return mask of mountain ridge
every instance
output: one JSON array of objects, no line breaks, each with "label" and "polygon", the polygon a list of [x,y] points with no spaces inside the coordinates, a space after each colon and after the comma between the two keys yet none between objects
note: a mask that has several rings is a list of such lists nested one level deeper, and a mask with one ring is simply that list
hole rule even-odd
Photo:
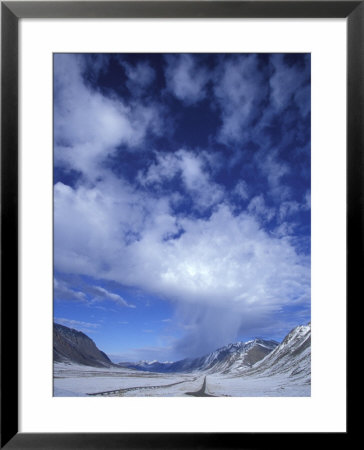
[{"label": "mountain ridge", "polygon": [[266,340],[258,338],[245,342],[238,342],[229,344],[198,358],[188,358],[174,362],[144,361],[137,363],[122,362],[118,364],[113,363],[105,353],[98,349],[93,340],[83,333],[56,323],[54,325],[54,361],[74,363],[88,366],[101,367],[122,367],[147,372],[170,373],[177,373],[202,372],[206,374],[221,374],[233,377],[270,377],[278,375],[295,382],[310,384],[311,378],[311,322],[306,325],[300,325],[292,329],[280,343],[273,340]]},{"label": "mountain ridge", "polygon": [[265,376],[284,375],[293,380],[299,381],[306,384],[310,384],[311,380],[311,322],[306,325],[300,325],[292,329],[278,346],[270,353],[251,367],[244,375],[251,376]]},{"label": "mountain ridge", "polygon": [[197,370],[204,371],[211,373],[219,371],[236,370],[240,367],[249,367],[264,357],[274,349],[279,343],[273,340],[265,340],[257,338],[246,342],[240,342],[232,343],[217,349],[203,356],[195,358],[187,358],[171,363],[162,363],[158,361],[147,362],[143,361],[136,363],[118,363],[123,367],[144,371],[167,373],[189,372]]},{"label": "mountain ridge", "polygon": [[70,362],[88,366],[101,367],[109,367],[114,365],[107,355],[98,348],[92,339],[82,332],[54,322],[53,327],[53,358],[55,362]]}]

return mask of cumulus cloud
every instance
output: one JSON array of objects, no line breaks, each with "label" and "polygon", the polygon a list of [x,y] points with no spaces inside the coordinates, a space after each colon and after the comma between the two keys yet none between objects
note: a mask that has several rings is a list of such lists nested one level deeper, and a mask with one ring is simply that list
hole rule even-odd
[{"label": "cumulus cloud", "polygon": [[208,171],[208,162],[203,155],[197,155],[196,153],[182,149],[176,152],[164,154],[157,154],[157,161],[149,166],[147,170],[139,172],[138,177],[139,183],[144,186],[153,185],[157,185],[161,186],[164,182],[169,181],[178,176],[180,177],[185,191],[193,197],[193,203],[196,208],[204,210],[220,202],[224,193],[224,189],[212,180]]},{"label": "cumulus cloud", "polygon": [[[285,177],[290,174],[291,168],[280,154],[285,151],[300,157],[309,153],[309,148],[302,146],[308,142],[310,103],[310,55],[301,58],[299,63],[290,61],[287,55],[279,54],[266,56],[268,63],[262,61],[261,55],[251,54],[222,59],[213,74],[213,90],[221,121],[221,125],[218,134],[218,139],[234,153],[227,164],[236,165],[243,159],[253,161],[266,179],[269,196],[274,197],[276,202],[290,199],[292,194]],[[249,151],[245,148],[254,148],[255,151]]]},{"label": "cumulus cloud", "polygon": [[[234,216],[228,206],[222,203],[208,219],[177,218],[172,215],[166,203],[162,209],[156,200],[143,198],[143,193],[133,207],[142,211],[129,215],[130,208],[118,208],[118,191],[112,196],[98,195],[93,192],[55,186],[55,217],[68,219],[55,221],[56,269],[68,272],[80,273],[112,280],[128,286],[135,286],[173,301],[180,306],[185,316],[200,314],[198,321],[201,338],[205,335],[203,323],[212,323],[211,318],[217,310],[214,332],[219,343],[226,337],[226,327],[231,338],[236,337],[244,322],[248,323],[254,317],[265,316],[289,304],[293,296],[302,296],[309,302],[309,264],[306,257],[298,255],[293,247],[287,240],[273,237],[262,229],[259,223],[249,211]],[[149,204],[150,210],[147,220],[138,222],[138,238],[131,242],[125,242],[123,228],[134,230],[134,218],[143,215],[142,208]],[[181,226],[184,232],[177,238],[166,239],[166,235],[173,235]],[[218,321],[222,309],[224,320]],[[231,320],[227,328],[228,316]],[[114,299],[103,292],[107,298]]]},{"label": "cumulus cloud", "polygon": [[68,54],[57,54],[54,58],[55,71],[54,86],[54,98],[55,102],[54,115],[54,156],[56,165],[79,171],[88,177],[97,176],[100,170],[100,164],[122,144],[133,148],[139,145],[149,132],[160,133],[160,118],[156,107],[139,103],[127,105],[116,97],[107,97],[99,92],[86,86],[82,76],[83,60],[81,56]]},{"label": "cumulus cloud", "polygon": [[[212,150],[184,146],[171,140],[156,148],[148,141],[147,136],[159,136],[163,126],[159,108],[152,101],[146,102],[143,94],[155,79],[155,70],[147,63],[132,65],[122,62],[131,92],[134,88],[137,96],[128,102],[90,87],[83,79],[84,59],[70,55],[57,56],[55,63],[55,166],[80,171],[84,176],[77,184],[68,185],[65,179],[54,185],[54,265],[58,273],[83,275],[133,288],[160,297],[174,306],[176,316],[161,321],[181,324],[182,338],[161,351],[169,359],[170,352],[194,356],[233,341],[241,334],[257,330],[269,333],[275,324],[292,323],[287,310],[298,303],[302,311],[310,308],[310,262],[308,254],[298,250],[293,237],[295,229],[294,216],[310,209],[310,194],[307,188],[297,197],[288,181],[293,169],[282,154],[298,138],[289,128],[284,112],[293,101],[303,117],[309,113],[302,96],[306,95],[306,74],[300,75],[296,66],[290,66],[280,57],[275,58],[262,69],[258,55],[233,56],[222,60],[213,74],[207,72],[198,57],[190,55],[167,55],[165,61],[166,93],[175,97],[188,107],[208,98],[207,92],[213,93],[213,103],[219,117],[219,125],[209,143]],[[136,308],[122,296],[103,287],[104,283],[95,281],[82,292],[59,280],[55,282],[55,296],[62,299],[83,301],[93,306],[108,301],[124,308]],[[116,165],[130,167],[137,160],[135,173],[118,174],[105,162],[119,151]],[[271,126],[280,110],[284,120],[275,128]],[[281,93],[283,80],[287,80],[287,93]],[[225,157],[235,153],[231,161]],[[96,65],[95,72],[103,70]]]},{"label": "cumulus cloud", "polygon": [[[139,197],[135,194],[129,200],[134,202],[135,215],[118,198],[123,196],[122,191],[114,192],[114,196],[105,197],[96,192],[74,189],[57,184],[55,188],[56,199],[55,210],[56,217],[55,242],[58,256],[56,263],[61,265],[62,269],[70,269],[94,275],[100,271],[105,276],[110,273],[115,274],[119,281],[129,281],[140,282],[144,279],[150,279],[147,283],[171,286],[177,291],[178,284],[197,292],[197,287],[215,290],[219,286],[223,291],[227,281],[231,278],[230,286],[234,286],[241,277],[240,272],[247,257],[253,255],[252,250],[245,250],[256,243],[257,247],[271,243],[275,246],[287,245],[278,241],[270,240],[252,214],[242,213],[237,216],[233,215],[229,207],[223,204],[207,219],[199,219],[174,217],[166,202],[162,208],[159,200],[151,198],[146,199],[144,194],[140,193]],[[138,229],[139,238],[131,242],[125,239],[124,229]],[[166,239],[166,233],[172,234],[178,231],[178,225],[185,231],[178,239]],[[148,214],[143,222],[143,210],[149,206]],[[143,272],[142,267],[150,267],[153,273]],[[67,211],[73,219],[61,221],[61,217],[67,217]],[[291,248],[290,257],[295,258],[294,248]],[[153,281],[158,273],[156,283]],[[62,262],[62,254],[66,261]],[[79,261],[83,261],[83,268]]]}]

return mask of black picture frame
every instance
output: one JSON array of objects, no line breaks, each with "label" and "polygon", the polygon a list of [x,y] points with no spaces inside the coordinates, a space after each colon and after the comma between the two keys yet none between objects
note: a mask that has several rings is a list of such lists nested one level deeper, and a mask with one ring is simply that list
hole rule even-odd
[{"label": "black picture frame", "polygon": [[[240,1],[56,1],[5,1],[1,2],[1,228],[1,448],[14,449],[179,449],[268,448],[278,444],[282,447],[296,447],[307,446],[312,437],[312,433],[288,433],[283,436],[279,433],[24,433],[18,432],[18,303],[17,299],[19,253],[18,226],[18,98],[18,23],[21,18],[243,18],[345,18],[347,22],[347,296],[346,300],[347,310],[351,300],[360,298],[361,277],[363,272],[363,203],[364,89],[364,1]],[[347,432],[330,434],[338,445],[346,446],[349,433],[349,411],[347,417]],[[328,443],[328,435],[324,433],[314,433],[315,444]]]}]

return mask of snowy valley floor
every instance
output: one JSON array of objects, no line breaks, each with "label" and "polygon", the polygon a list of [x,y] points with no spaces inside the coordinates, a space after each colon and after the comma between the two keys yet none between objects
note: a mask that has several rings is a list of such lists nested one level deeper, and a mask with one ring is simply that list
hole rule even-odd
[{"label": "snowy valley floor", "polygon": [[65,363],[54,363],[54,396],[59,397],[88,396],[151,396],[156,397],[189,396],[223,396],[246,397],[303,397],[310,396],[311,387],[309,383],[303,381],[299,383],[295,380],[291,380],[288,375],[283,374],[266,377],[255,375],[243,375],[237,376],[217,374],[206,374],[202,372],[197,372],[185,374],[166,374],[136,371],[117,367],[105,368],[97,368]]}]

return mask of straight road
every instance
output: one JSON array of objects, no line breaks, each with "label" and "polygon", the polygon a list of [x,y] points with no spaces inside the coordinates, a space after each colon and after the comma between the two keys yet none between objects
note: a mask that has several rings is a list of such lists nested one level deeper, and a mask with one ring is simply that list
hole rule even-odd
[{"label": "straight road", "polygon": [[206,393],[206,375],[204,378],[204,381],[200,389],[200,390],[193,392],[186,392],[187,395],[189,395],[197,397],[213,397],[215,396]]}]

